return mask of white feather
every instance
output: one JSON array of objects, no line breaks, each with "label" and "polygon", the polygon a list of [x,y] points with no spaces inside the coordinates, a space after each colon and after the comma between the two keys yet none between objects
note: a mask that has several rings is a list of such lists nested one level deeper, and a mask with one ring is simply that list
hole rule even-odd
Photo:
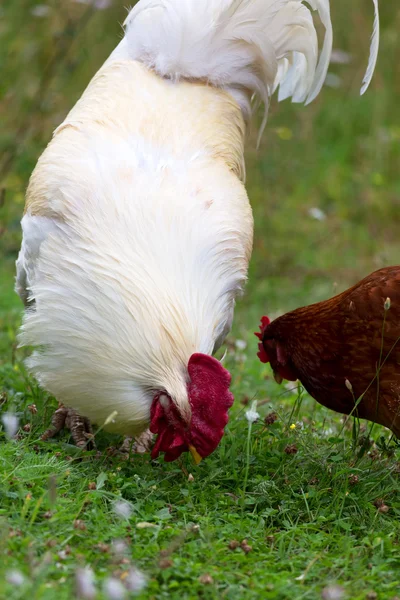
[{"label": "white feather", "polygon": [[[231,91],[238,100],[247,119],[251,111],[251,95],[256,94],[268,109],[269,96],[279,87],[279,101],[290,97],[295,102],[311,102],[319,93],[325,80],[332,50],[333,36],[329,0],[309,0],[308,4],[312,10],[317,11],[325,28],[324,44],[318,60],[318,41],[311,10],[300,0],[183,0],[141,0],[132,10],[126,21],[126,35],[130,57],[141,61],[164,77],[202,80]],[[375,66],[379,43],[379,26],[377,0],[374,0],[376,15],[370,62],[363,88],[369,83]]]},{"label": "white feather", "polygon": [[361,95],[363,95],[368,88],[370,84],[376,65],[378,56],[380,39],[380,28],[379,15],[378,0],[373,0],[375,13],[374,20],[373,32],[371,40],[370,54],[369,61],[367,69],[365,76],[363,80],[363,85],[361,89]]},{"label": "white feather", "polygon": [[110,141],[108,133],[92,130],[90,135],[76,135],[81,142],[80,153],[66,155],[58,172],[59,188],[54,190],[50,206],[53,212],[62,210],[62,220],[26,215],[23,220],[24,242],[19,261],[21,265],[31,264],[31,247],[36,253],[35,269],[27,268],[29,292],[35,300],[34,308],[26,312],[20,336],[21,344],[39,347],[28,360],[28,366],[43,386],[60,400],[98,423],[103,423],[113,408],[119,415],[106,429],[122,433],[138,433],[146,426],[155,390],[167,390],[184,412],[188,407],[186,385],[188,360],[194,352],[210,354],[223,340],[230,327],[235,299],[246,279],[248,242],[251,226],[250,210],[243,212],[247,199],[242,184],[227,170],[196,154],[178,159],[138,137]]},{"label": "white feather", "polygon": [[[142,62],[162,76],[174,79],[202,80],[228,90],[236,96],[246,118],[251,114],[251,98],[254,93],[261,99],[267,109],[270,95],[277,85],[286,85],[295,101],[305,100],[310,92],[320,85],[320,71],[325,69],[325,63],[317,69],[318,57],[318,41],[310,10],[299,0],[176,0],[141,0],[132,10],[126,22],[126,36],[131,57]],[[322,19],[329,30],[330,24],[326,7],[327,0],[318,3]],[[284,73],[277,68],[286,59],[294,66],[277,82],[277,73]],[[322,60],[329,64],[329,36]]]}]

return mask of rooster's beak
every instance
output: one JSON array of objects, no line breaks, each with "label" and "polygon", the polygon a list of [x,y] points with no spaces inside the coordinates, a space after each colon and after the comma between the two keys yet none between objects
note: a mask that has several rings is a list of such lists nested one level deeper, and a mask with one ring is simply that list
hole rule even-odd
[{"label": "rooster's beak", "polygon": [[189,450],[193,458],[196,465],[199,465],[202,460],[202,458],[194,446],[190,445],[189,446]]},{"label": "rooster's beak", "polygon": [[274,371],[274,378],[276,382],[280,385],[283,381],[283,378],[278,372]]}]

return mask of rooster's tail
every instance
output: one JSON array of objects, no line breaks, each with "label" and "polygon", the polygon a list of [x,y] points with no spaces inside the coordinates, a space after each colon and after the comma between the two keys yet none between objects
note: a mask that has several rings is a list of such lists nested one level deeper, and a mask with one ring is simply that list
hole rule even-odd
[{"label": "rooster's tail", "polygon": [[[175,79],[203,80],[215,86],[227,89],[238,99],[246,118],[251,114],[251,97],[255,94],[262,100],[267,108],[270,95],[279,87],[279,101],[291,97],[294,102],[311,102],[318,94],[324,82],[330,60],[332,45],[332,29],[329,0],[308,0],[309,8],[300,0],[140,0],[130,13],[126,22],[126,36],[131,57],[142,62],[157,72],[160,76]],[[372,77],[378,52],[379,33],[378,0],[373,0],[375,7],[375,22],[369,64],[361,92],[366,90]],[[325,37],[322,49],[319,54],[317,35],[311,10],[317,11],[325,28]]]}]

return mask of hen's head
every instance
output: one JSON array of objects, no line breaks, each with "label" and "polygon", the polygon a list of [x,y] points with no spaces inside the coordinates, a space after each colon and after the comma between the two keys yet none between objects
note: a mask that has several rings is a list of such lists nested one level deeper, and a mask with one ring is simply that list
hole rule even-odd
[{"label": "hen's head", "polygon": [[177,406],[167,393],[159,392],[154,398],[151,409],[151,421],[150,428],[151,432],[158,435],[152,454],[152,458],[158,457],[161,451],[165,453],[165,461],[169,462],[177,459],[184,451],[190,451],[197,463],[212,453],[217,447],[223,435],[225,426],[228,422],[228,409],[232,406],[234,399],[232,394],[229,390],[231,379],[229,372],[223,368],[220,362],[211,356],[202,354],[193,354],[190,359],[188,365],[189,380],[187,384],[188,399],[191,409],[191,415],[189,420],[181,414]]},{"label": "hen's head", "polygon": [[258,346],[259,350],[257,355],[262,363],[270,363],[277,383],[282,383],[283,379],[295,382],[298,378],[294,371],[287,348],[286,342],[279,330],[279,319],[271,323],[270,319],[265,316],[261,318],[260,332],[254,333],[260,341]]}]

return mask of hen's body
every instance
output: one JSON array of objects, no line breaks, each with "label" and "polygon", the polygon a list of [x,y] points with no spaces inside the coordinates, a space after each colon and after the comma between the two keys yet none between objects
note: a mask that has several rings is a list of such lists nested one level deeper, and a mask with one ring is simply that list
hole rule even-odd
[{"label": "hen's body", "polygon": [[[274,371],[292,379],[299,379],[311,396],[326,407],[345,414],[351,414],[357,401],[362,398],[353,414],[388,427],[400,437],[400,266],[393,266],[375,272],[350,289],[329,300],[293,311],[273,321],[263,332],[263,344]],[[274,343],[277,349],[275,356]]]}]

